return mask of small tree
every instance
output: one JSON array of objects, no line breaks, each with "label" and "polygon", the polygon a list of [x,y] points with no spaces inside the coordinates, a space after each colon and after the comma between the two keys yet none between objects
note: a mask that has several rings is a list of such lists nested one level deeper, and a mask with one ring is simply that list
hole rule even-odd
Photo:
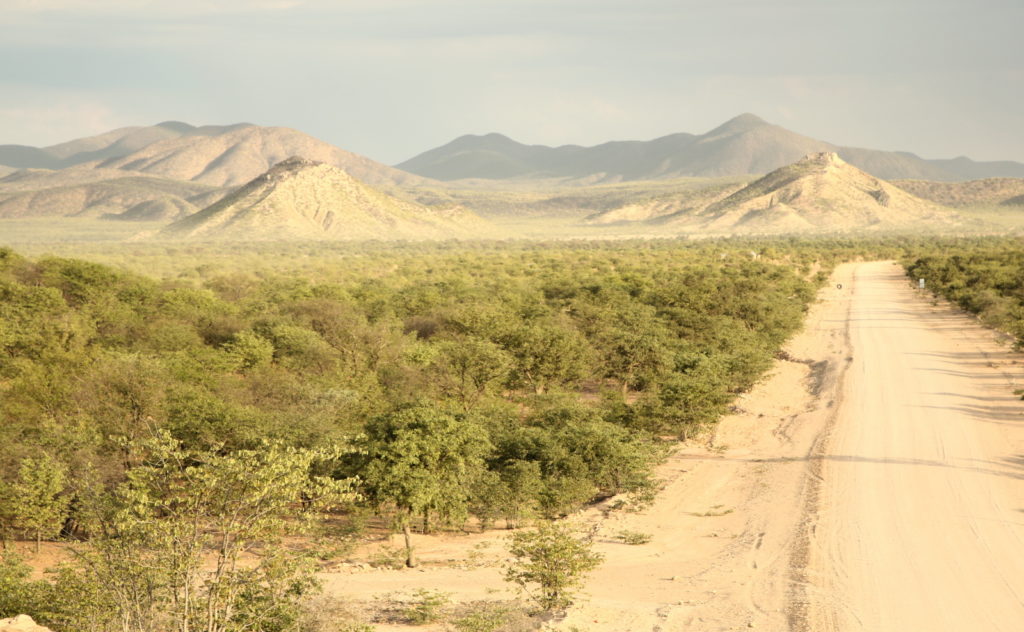
[{"label": "small tree", "polygon": [[[596,568],[604,557],[593,551],[591,543],[577,536],[569,526],[549,521],[534,530],[517,532],[511,536],[510,552],[514,559],[506,570],[505,580],[520,585],[538,605],[542,611],[555,611],[564,610],[572,604],[577,590],[586,574]],[[532,583],[537,585],[536,593],[529,590]]]},{"label": "small tree", "polygon": [[[188,451],[163,432],[133,448],[144,460],[115,491],[90,500],[92,544],[77,559],[89,583],[104,586],[122,629],[131,631],[220,632],[272,628],[271,621],[289,617],[289,608],[314,582],[313,569],[281,543],[283,536],[321,509],[354,499],[349,481],[312,475],[318,462],[336,457],[339,451],[298,449],[275,444],[225,454],[218,450]],[[240,563],[244,554],[257,548],[261,551],[260,562],[255,567]],[[206,552],[212,552],[212,568],[206,567]]]},{"label": "small tree", "polygon": [[39,552],[41,540],[45,537],[54,537],[59,533],[68,505],[68,498],[64,493],[67,483],[67,468],[63,463],[47,455],[36,458],[26,458],[21,462],[17,479],[10,487],[8,498],[16,524],[34,536],[36,552]]},{"label": "small tree", "polygon": [[443,391],[461,403],[466,410],[476,404],[486,394],[496,391],[508,375],[513,361],[511,355],[495,343],[474,337],[469,336],[441,344],[442,354],[434,364]]},{"label": "small tree", "polygon": [[480,425],[444,412],[430,406],[419,405],[405,407],[371,421],[367,426],[365,479],[368,496],[380,506],[393,505],[398,511],[396,519],[405,537],[407,567],[416,566],[411,544],[410,522],[415,516],[422,516],[425,532],[429,527],[431,514],[449,523],[463,520],[467,514],[473,484],[484,470],[484,459],[492,447],[485,431]]},{"label": "small tree", "polygon": [[584,377],[590,370],[590,347],[581,334],[565,319],[538,319],[499,336],[498,342],[512,355],[514,361],[509,376],[510,385],[516,388],[528,388],[538,395],[546,393],[553,387],[568,385]]}]

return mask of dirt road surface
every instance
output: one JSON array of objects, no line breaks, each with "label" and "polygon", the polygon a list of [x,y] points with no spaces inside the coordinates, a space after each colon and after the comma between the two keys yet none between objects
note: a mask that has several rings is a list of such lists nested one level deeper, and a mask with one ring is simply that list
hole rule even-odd
[{"label": "dirt road surface", "polygon": [[991,336],[950,311],[934,309],[914,295],[894,267],[874,264],[855,268],[849,324],[853,359],[846,373],[843,395],[824,459],[817,514],[809,548],[807,629],[826,631],[869,630],[878,632],[915,630],[1008,632],[1024,630],[1024,406],[1012,392],[1020,372],[1016,359],[989,343]]},{"label": "dirt road surface", "polygon": [[[573,608],[556,629],[595,632],[644,632],[767,630],[780,631],[1019,632],[1024,629],[1024,404],[1012,391],[1024,385],[1023,360],[973,320],[911,288],[900,268],[888,262],[840,265],[809,315],[804,330],[787,345],[787,355],[763,382],[737,401],[738,411],[722,421],[710,443],[679,448],[659,472],[665,487],[651,507],[632,513],[594,508],[572,519],[591,532],[606,561],[587,581],[588,600]],[[358,568],[324,576],[330,593],[366,600],[382,593],[425,587],[450,592],[455,600],[500,599],[509,595],[500,575],[501,533],[419,539],[420,554],[426,565],[419,571],[372,571]],[[651,535],[650,543],[631,547],[615,538],[626,529]],[[450,567],[471,559],[472,571]]]}]

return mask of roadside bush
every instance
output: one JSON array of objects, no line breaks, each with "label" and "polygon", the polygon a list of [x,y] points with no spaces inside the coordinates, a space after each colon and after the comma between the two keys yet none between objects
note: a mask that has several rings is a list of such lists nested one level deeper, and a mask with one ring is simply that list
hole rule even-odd
[{"label": "roadside bush", "polygon": [[505,579],[523,588],[541,611],[549,612],[566,610],[574,601],[585,575],[599,566],[603,557],[592,550],[592,544],[578,536],[568,525],[552,522],[540,524],[536,529],[519,531],[512,535],[509,551],[513,558],[506,569]]},{"label": "roadside bush", "polygon": [[448,594],[442,592],[424,589],[418,589],[403,612],[405,619],[413,625],[422,625],[435,622],[441,619],[444,613],[444,609],[450,601]]},{"label": "roadside bush", "polygon": [[653,537],[650,534],[636,531],[622,530],[617,533],[615,537],[618,540],[628,545],[641,545],[649,543]]}]

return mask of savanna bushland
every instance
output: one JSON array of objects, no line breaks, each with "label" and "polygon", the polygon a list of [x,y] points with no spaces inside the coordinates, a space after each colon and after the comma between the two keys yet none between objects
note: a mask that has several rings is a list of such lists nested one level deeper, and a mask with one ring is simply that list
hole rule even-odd
[{"label": "savanna bushland", "polygon": [[[1018,317],[1020,255],[1013,240],[839,239],[816,240],[645,241],[540,243],[154,245],[78,250],[79,259],[0,250],[0,507],[3,540],[72,540],[70,561],[41,580],[12,552],[0,564],[0,616],[27,613],[57,630],[289,630],[302,628],[304,599],[316,591],[317,547],[293,544],[331,539],[352,516],[373,513],[409,537],[434,530],[522,526],[538,519],[561,517],[603,497],[652,490],[652,470],[671,439],[696,436],[769,369],[784,340],[797,330],[817,288],[839,260],[898,257],[969,309]],[[404,562],[417,563],[410,546]]]}]

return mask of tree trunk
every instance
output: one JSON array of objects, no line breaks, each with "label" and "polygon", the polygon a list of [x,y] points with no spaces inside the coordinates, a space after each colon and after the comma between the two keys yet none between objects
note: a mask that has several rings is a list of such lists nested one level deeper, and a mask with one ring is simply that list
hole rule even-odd
[{"label": "tree trunk", "polygon": [[411,542],[411,532],[408,523],[403,524],[403,532],[406,550],[406,566],[409,568],[413,568],[417,566]]}]

